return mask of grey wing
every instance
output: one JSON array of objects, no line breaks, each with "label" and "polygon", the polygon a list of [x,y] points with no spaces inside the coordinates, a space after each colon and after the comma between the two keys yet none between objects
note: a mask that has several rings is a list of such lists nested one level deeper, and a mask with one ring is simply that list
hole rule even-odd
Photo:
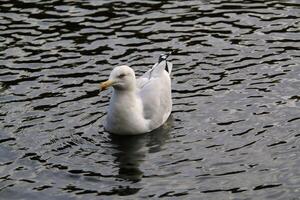
[{"label": "grey wing", "polygon": [[154,67],[143,75],[140,79],[140,89],[139,94],[142,100],[144,109],[144,117],[150,121],[150,127],[153,129],[158,127],[164,123],[170,115],[172,107],[171,90],[171,82],[170,75],[171,69],[168,73],[165,69],[165,66],[168,65],[172,67],[171,63],[164,61],[160,63],[153,66]]},{"label": "grey wing", "polygon": [[151,69],[146,72],[140,77],[137,80],[137,87],[141,89],[142,88],[148,83],[150,82],[152,78],[161,76],[166,71],[169,75],[169,76],[171,75],[172,67],[173,66],[172,63],[164,60],[159,63],[154,64],[154,65]]}]

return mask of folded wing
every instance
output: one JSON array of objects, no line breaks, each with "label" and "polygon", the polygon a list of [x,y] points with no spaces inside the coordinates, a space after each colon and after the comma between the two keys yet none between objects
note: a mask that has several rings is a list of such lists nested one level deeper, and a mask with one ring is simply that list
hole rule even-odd
[{"label": "folded wing", "polygon": [[172,63],[169,62],[160,58],[159,62],[154,65],[153,67],[137,80],[137,86],[138,84],[140,98],[142,99],[144,111],[144,118],[150,121],[150,128],[157,128],[167,120],[171,112],[172,107],[171,90],[171,81],[170,76],[172,69]]}]

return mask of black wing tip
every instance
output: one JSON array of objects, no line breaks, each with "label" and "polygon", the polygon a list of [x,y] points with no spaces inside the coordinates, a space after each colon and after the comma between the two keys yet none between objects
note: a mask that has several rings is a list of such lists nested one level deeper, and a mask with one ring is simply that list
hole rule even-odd
[{"label": "black wing tip", "polygon": [[170,51],[170,52],[165,54],[161,54],[159,57],[158,63],[162,62],[163,61],[167,60],[167,59],[170,55],[174,53],[174,51]]},{"label": "black wing tip", "polygon": [[[169,56],[174,53],[174,50],[173,50],[170,52],[165,54],[161,54],[159,57],[158,63],[163,62],[161,61],[166,61]],[[165,70],[169,73],[170,73],[169,70],[168,63],[166,62]]]}]

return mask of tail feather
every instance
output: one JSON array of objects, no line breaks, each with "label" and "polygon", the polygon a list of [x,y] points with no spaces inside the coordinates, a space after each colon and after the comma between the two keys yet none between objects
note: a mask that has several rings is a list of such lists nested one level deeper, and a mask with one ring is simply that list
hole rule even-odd
[{"label": "tail feather", "polygon": [[167,59],[172,53],[173,52],[171,52],[166,54],[162,54],[159,56],[158,63],[157,62],[158,66],[161,62],[166,61],[165,64],[166,62],[165,66],[165,70],[170,74],[171,74],[172,68],[172,63],[168,62]]},{"label": "tail feather", "polygon": [[170,74],[171,74],[173,65],[172,63],[167,61],[166,63],[165,70]]}]

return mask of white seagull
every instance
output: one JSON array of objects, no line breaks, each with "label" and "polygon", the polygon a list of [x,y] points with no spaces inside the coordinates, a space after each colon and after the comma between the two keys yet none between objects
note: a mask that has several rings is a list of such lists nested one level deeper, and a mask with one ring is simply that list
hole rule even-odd
[{"label": "white seagull", "polygon": [[159,61],[148,71],[139,78],[136,79],[134,70],[126,65],[115,67],[111,72],[108,80],[100,84],[100,89],[104,90],[111,86],[113,87],[113,93],[110,99],[106,122],[104,125],[105,130],[111,133],[121,135],[135,135],[150,132],[164,124],[170,115],[172,109],[171,88],[171,79],[170,77],[172,69],[172,64],[166,60],[169,54],[164,54],[159,57]]}]

